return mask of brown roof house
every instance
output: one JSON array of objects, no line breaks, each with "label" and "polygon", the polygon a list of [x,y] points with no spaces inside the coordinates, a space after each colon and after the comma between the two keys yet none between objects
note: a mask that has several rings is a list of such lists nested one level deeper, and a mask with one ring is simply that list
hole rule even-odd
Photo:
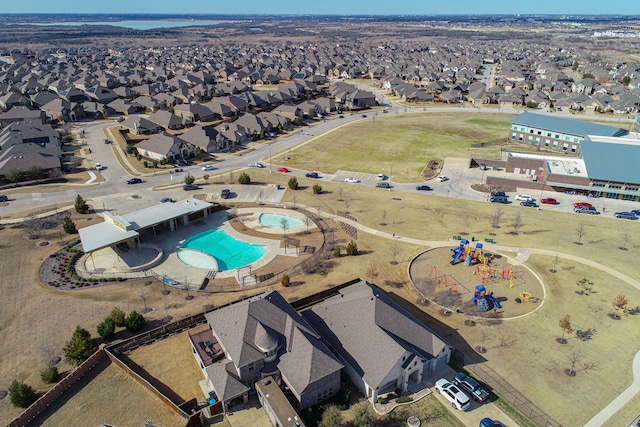
[{"label": "brown roof house", "polygon": [[362,280],[352,285],[341,289],[338,294],[303,312],[304,316],[345,365],[344,369],[358,388],[374,403],[380,395],[399,389],[404,392],[420,384],[425,374],[444,366],[449,363],[452,347],[427,327],[386,295],[381,289]]},{"label": "brown roof house", "polygon": [[[224,353],[224,358],[204,357],[192,340],[192,350],[207,379],[207,385],[212,389],[223,404],[226,413],[233,404],[247,402],[248,394],[258,380],[271,376],[279,385],[287,387],[298,402],[298,410],[313,406],[334,395],[340,389],[340,375],[343,365],[336,358],[302,316],[276,291],[271,291],[208,313],[206,317],[211,334],[205,347],[216,349],[220,347]],[[204,360],[216,360],[207,365]]]},{"label": "brown roof house", "polygon": [[212,126],[202,126],[196,125],[188,131],[180,135],[181,139],[191,144],[195,147],[199,147],[205,152],[210,153],[228,150],[232,143]]},{"label": "brown roof house", "polygon": [[55,170],[60,171],[61,167],[61,161],[60,134],[48,124],[43,124],[39,121],[30,121],[26,122],[15,122],[10,124],[0,132],[0,177],[12,170],[25,171],[35,166],[47,171]]},{"label": "brown roof house", "polygon": [[150,159],[159,161],[165,158],[171,161],[178,159],[184,159],[188,158],[193,154],[194,146],[176,136],[168,135],[163,133],[146,140],[144,140],[135,145],[139,154]]}]

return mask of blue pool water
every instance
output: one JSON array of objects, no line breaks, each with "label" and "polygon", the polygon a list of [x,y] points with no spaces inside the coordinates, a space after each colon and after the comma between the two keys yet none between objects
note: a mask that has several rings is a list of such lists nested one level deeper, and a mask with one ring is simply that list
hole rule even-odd
[{"label": "blue pool water", "polygon": [[221,229],[213,229],[195,235],[184,241],[179,248],[184,249],[192,249],[178,251],[178,257],[184,262],[194,267],[213,269],[215,265],[208,256],[213,257],[217,263],[217,271],[232,270],[253,263],[264,255],[268,249],[264,246],[251,244],[237,240]]},{"label": "blue pool water", "polygon": [[260,224],[264,225],[266,227],[274,229],[283,229],[282,220],[286,221],[286,228],[289,229],[305,225],[304,222],[296,218],[286,215],[279,214],[273,213],[261,213],[258,220]]}]

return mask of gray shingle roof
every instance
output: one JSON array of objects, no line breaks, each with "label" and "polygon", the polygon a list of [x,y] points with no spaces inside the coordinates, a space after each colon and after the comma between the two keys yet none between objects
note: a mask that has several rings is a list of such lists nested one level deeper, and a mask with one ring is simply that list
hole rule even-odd
[{"label": "gray shingle roof", "polygon": [[586,135],[593,135],[618,137],[627,135],[628,131],[623,129],[610,126],[580,121],[533,113],[525,111],[510,122],[514,125],[523,126],[548,130],[561,133],[578,136],[582,137]]},{"label": "gray shingle roof", "polygon": [[380,386],[392,369],[407,352],[428,360],[437,356],[449,345],[387,296],[382,290],[362,281],[339,291],[339,295],[332,297],[313,308],[303,312],[304,316],[341,356],[350,365],[362,376],[366,383],[375,388]]},{"label": "gray shingle roof", "polygon": [[640,184],[640,173],[637,162],[640,157],[640,140],[634,140],[626,138],[599,138],[596,136],[587,136],[581,143],[582,156],[590,179],[628,183]]}]

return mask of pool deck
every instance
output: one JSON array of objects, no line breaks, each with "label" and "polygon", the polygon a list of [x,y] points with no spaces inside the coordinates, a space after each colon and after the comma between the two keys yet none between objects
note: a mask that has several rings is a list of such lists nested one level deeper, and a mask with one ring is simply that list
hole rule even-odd
[{"label": "pool deck", "polygon": [[[298,256],[295,249],[281,247],[282,230],[265,227],[257,221],[261,213],[276,213],[294,217],[305,222],[305,215],[294,210],[274,208],[266,207],[239,208],[235,211],[245,227],[267,234],[275,235],[273,239],[259,237],[243,234],[235,230],[228,221],[228,211],[217,211],[207,217],[196,220],[173,231],[157,230],[155,235],[148,230],[141,234],[141,242],[145,247],[116,252],[110,248],[99,250],[84,258],[77,268],[78,273],[84,276],[95,274],[99,277],[119,275],[129,277],[144,277],[149,274],[144,271],[132,272],[136,267],[151,262],[161,249],[163,255],[161,261],[149,269],[157,276],[166,277],[192,290],[198,289],[207,275],[217,278],[235,277],[238,281],[238,273],[237,269],[217,272],[213,276],[208,269],[198,268],[187,265],[177,255],[178,249],[183,241],[196,234],[215,228],[220,228],[236,239],[248,243],[262,245],[267,247],[265,255],[251,265],[252,271],[265,266],[278,255],[287,256]],[[285,230],[287,235],[306,231],[308,227],[305,225]],[[308,225],[310,231],[315,225],[311,220]],[[145,246],[155,246],[157,250]]]}]

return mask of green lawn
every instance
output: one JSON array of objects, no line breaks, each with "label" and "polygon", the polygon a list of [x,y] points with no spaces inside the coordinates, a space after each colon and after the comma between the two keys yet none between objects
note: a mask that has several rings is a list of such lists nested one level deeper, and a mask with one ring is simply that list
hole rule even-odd
[{"label": "green lawn", "polygon": [[[337,170],[347,170],[372,173],[378,173],[382,170],[390,171],[390,166],[394,165],[393,171],[394,179],[398,181],[414,181],[429,160],[448,157],[467,157],[472,155],[493,157],[500,156],[500,147],[496,146],[480,149],[471,148],[472,144],[506,138],[513,115],[493,113],[481,113],[473,109],[462,109],[458,112],[437,113],[420,113],[404,115],[380,114],[338,128],[309,142],[287,154],[290,158],[287,162],[288,166],[331,173]],[[282,161],[279,157],[274,156],[274,161]]]}]

